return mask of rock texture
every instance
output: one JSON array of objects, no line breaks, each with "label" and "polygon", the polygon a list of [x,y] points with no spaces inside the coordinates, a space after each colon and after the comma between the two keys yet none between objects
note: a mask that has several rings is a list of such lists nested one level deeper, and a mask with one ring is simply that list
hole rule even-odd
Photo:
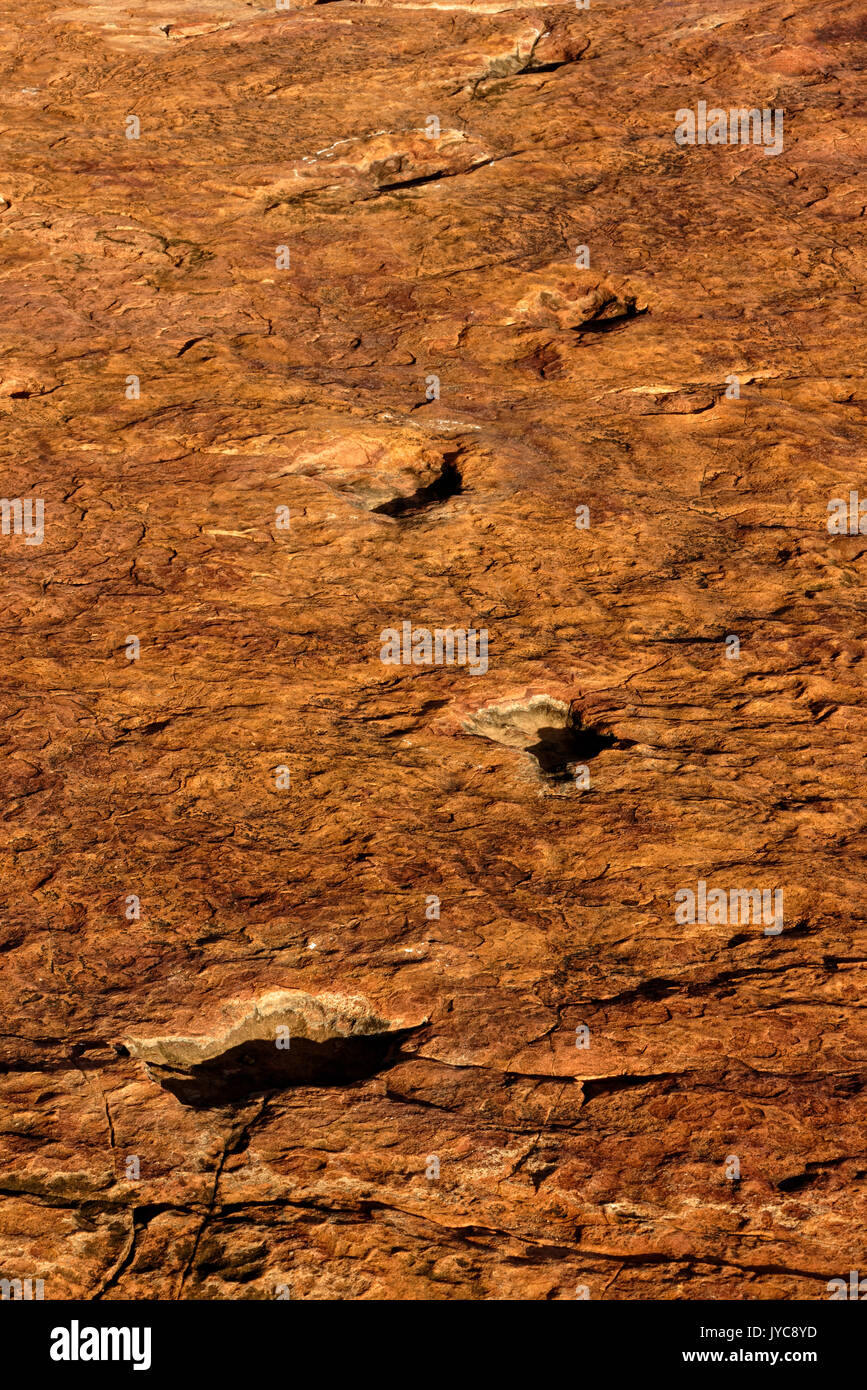
[{"label": "rock texture", "polygon": [[[567,1299],[824,1299],[827,1280],[864,1266],[864,1003],[867,538],[828,533],[828,500],[865,489],[864,278],[866,23],[855,0],[526,3],[334,3],[281,10],[263,0],[133,0],[119,4],[7,0],[3,16],[0,380],[6,499],[45,499],[43,543],[3,533],[2,1086],[0,1274],[44,1279],[46,1299]],[[784,110],[785,148],[676,145],[675,111],[699,103]],[[403,626],[488,632],[488,666],[382,664],[380,632]],[[677,892],[710,888],[783,890],[783,931],[752,921],[677,921]]]}]

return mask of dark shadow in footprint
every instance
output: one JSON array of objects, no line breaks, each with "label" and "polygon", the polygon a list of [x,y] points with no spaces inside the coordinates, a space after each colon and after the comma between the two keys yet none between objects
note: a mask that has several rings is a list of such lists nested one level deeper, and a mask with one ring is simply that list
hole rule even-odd
[{"label": "dark shadow in footprint", "polygon": [[394,498],[370,509],[372,513],[386,515],[393,517],[402,517],[425,511],[432,506],[439,504],[461,493],[463,482],[461,474],[455,460],[458,456],[459,450],[445,457],[440,474],[433,482],[419,489],[411,495]]},{"label": "dark shadow in footprint", "polygon": [[297,1086],[346,1086],[365,1079],[389,1068],[401,1059],[401,1044],[417,1029],[406,1029],[388,1033],[340,1037],[318,1042],[303,1038],[291,1038],[287,1049],[279,1049],[273,1041],[248,1041],[185,1071],[152,1063],[148,1067],[150,1075],[185,1105],[195,1108],[212,1108],[238,1103],[257,1093]]},{"label": "dark shadow in footprint", "polygon": [[580,324],[575,326],[573,331],[580,334],[589,333],[605,333],[613,331],[634,319],[647,313],[648,309],[637,309],[634,304],[629,304],[623,312],[587,320]]},{"label": "dark shadow in footprint", "polygon": [[591,729],[582,729],[569,725],[563,727],[544,727],[537,729],[538,741],[525,750],[535,757],[544,775],[564,780],[570,776],[569,765],[582,765],[602,751],[615,746],[623,746],[623,741],[610,734],[603,734]]}]

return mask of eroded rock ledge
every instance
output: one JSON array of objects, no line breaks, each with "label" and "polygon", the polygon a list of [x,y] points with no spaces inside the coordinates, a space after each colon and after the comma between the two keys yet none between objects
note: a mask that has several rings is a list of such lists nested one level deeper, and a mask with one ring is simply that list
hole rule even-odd
[{"label": "eroded rock ledge", "polygon": [[401,1043],[428,1020],[390,1020],[379,1017],[364,998],[327,994],[313,996],[301,990],[272,991],[247,1005],[235,1006],[236,1020],[215,1034],[124,1040],[123,1048],[133,1057],[145,1062],[149,1074],[185,1104],[202,1106],[229,1105],[254,1095],[294,1085],[346,1085],[377,1073],[395,1059]]}]

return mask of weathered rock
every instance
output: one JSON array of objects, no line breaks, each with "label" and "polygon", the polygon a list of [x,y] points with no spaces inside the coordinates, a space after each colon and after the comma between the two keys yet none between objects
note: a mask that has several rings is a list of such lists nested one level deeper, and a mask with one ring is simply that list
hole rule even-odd
[{"label": "weathered rock", "polygon": [[[131,0],[126,5],[10,0],[1,23],[4,125],[14,138],[0,193],[4,304],[0,341],[5,498],[44,500],[44,535],[0,534],[5,606],[0,1273],[45,1280],[45,1298],[270,1299],[281,1285],[312,1298],[567,1298],[808,1299],[863,1262],[865,755],[864,536],[828,532],[828,501],[865,491],[863,20],[850,0],[613,5],[336,3],[279,10],[265,0]],[[784,147],[676,145],[676,111],[699,103],[785,111]],[[486,632],[487,665],[382,662],[382,632]],[[784,920],[733,917],[730,895],[782,891]],[[685,893],[727,895],[690,920]]]}]

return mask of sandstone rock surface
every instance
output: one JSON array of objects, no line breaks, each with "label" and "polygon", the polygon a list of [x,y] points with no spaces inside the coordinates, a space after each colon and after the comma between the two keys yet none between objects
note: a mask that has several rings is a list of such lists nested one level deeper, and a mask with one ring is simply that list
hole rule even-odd
[{"label": "sandstone rock surface", "polygon": [[[45,1298],[166,1299],[380,1299],[633,1299],[810,1299],[864,1261],[864,1038],[867,677],[866,536],[828,533],[828,501],[866,487],[864,305],[866,23],[854,0],[607,3],[337,2],[280,10],[263,0],[133,0],[118,4],[7,0],[3,16],[0,382],[6,499],[44,499],[44,539],[0,535],[4,603],[0,1273],[45,1280]],[[674,113],[699,102],[785,111],[785,147],[676,145]],[[488,666],[382,664],[381,631],[405,624],[488,633]],[[767,935],[761,921],[677,921],[675,894],[698,886],[783,892],[784,930]],[[284,1055],[267,1034],[281,1026],[292,1036]]]}]

